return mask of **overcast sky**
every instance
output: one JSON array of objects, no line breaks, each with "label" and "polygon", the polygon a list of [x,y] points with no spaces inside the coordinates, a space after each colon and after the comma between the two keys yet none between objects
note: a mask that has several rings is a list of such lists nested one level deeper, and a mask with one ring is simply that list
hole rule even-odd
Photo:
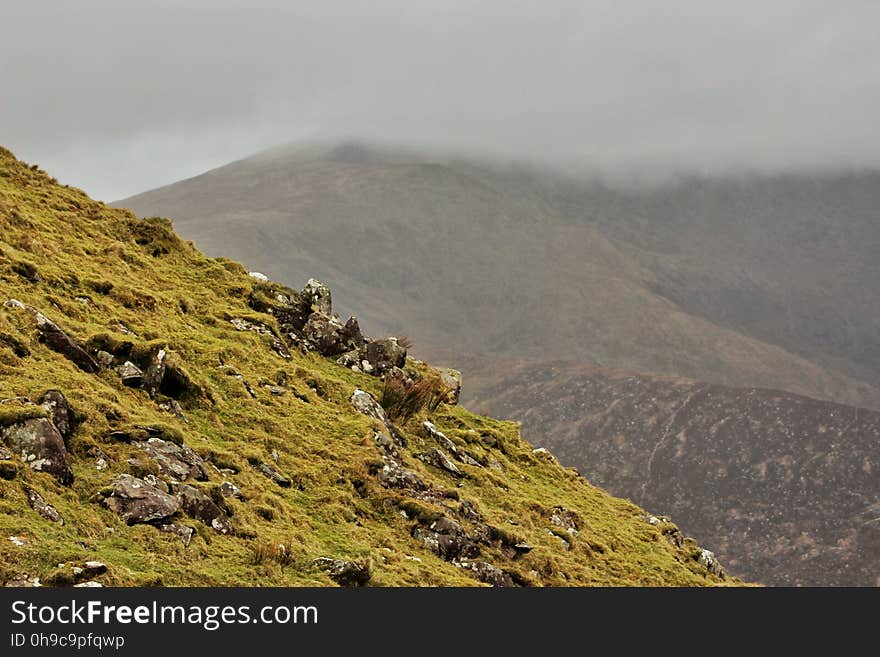
[{"label": "overcast sky", "polygon": [[282,142],[345,137],[555,163],[582,162],[608,171],[690,169],[709,172],[733,168],[771,169],[880,166],[880,2],[873,0],[588,0],[384,1],[153,0],[149,2],[0,0],[0,144],[99,198],[110,201],[192,175]]}]

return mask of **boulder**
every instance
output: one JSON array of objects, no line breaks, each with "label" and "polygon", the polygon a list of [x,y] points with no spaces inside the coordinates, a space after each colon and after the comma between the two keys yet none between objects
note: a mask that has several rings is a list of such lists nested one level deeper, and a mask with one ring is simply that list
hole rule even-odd
[{"label": "boulder", "polygon": [[37,320],[37,326],[40,341],[75,364],[80,369],[88,373],[98,372],[99,367],[95,360],[77,343],[59,327],[40,312],[36,311],[34,313]]},{"label": "boulder", "polygon": [[33,470],[45,472],[53,476],[63,485],[70,485],[74,479],[69,456],[63,438],[51,420],[47,418],[32,418],[5,428],[2,432],[2,436],[13,451]]},{"label": "boulder", "polygon": [[52,422],[65,441],[70,437],[73,429],[73,415],[65,397],[59,390],[48,390],[39,398],[39,404],[49,413],[49,418]]},{"label": "boulder", "polygon": [[116,358],[110,353],[104,350],[99,350],[96,354],[95,358],[97,362],[100,366],[104,368],[108,368],[112,366]]},{"label": "boulder", "polygon": [[372,368],[372,374],[379,376],[395,367],[401,368],[405,366],[407,353],[406,349],[401,346],[395,336],[371,341],[366,344],[361,351],[361,358],[369,363]]},{"label": "boulder", "polygon": [[369,393],[359,389],[355,389],[350,399],[356,410],[363,414],[380,421],[387,426],[390,423],[382,407],[376,399]]},{"label": "boulder", "polygon": [[460,371],[454,369],[441,367],[436,369],[447,391],[445,402],[452,405],[458,404],[460,397],[462,386],[462,375]]},{"label": "boulder", "polygon": [[265,283],[269,281],[269,277],[260,272],[253,271],[248,273],[249,276],[257,281]]},{"label": "boulder", "polygon": [[27,497],[29,506],[46,519],[63,526],[64,522],[62,517],[55,507],[45,502],[42,496],[35,490],[25,485],[21,486]]},{"label": "boulder", "polygon": [[180,502],[178,498],[167,493],[141,479],[125,474],[120,474],[113,481],[109,492],[102,493],[101,503],[107,508],[121,516],[126,523],[130,525],[138,523],[153,523],[170,518],[180,510]]},{"label": "boulder", "polygon": [[137,446],[158,464],[160,474],[171,479],[182,482],[190,478],[200,481],[205,481],[209,478],[203,459],[189,447],[180,445],[154,437],[144,442],[137,443]]},{"label": "boulder", "polygon": [[352,317],[344,325],[336,318],[320,312],[313,312],[309,317],[302,330],[303,337],[309,346],[323,356],[330,357],[338,357],[344,353],[360,349],[364,341],[356,318]]},{"label": "boulder", "polygon": [[319,313],[332,317],[332,297],[330,289],[325,285],[312,277],[307,283],[302,292],[302,295],[310,307],[312,312]]},{"label": "boulder", "polygon": [[144,376],[143,371],[130,361],[126,361],[121,365],[116,370],[125,386],[129,387],[138,388],[143,384]]},{"label": "boulder", "polygon": [[508,573],[493,565],[485,562],[477,561],[465,561],[455,564],[462,568],[471,571],[479,581],[489,584],[494,587],[506,588],[509,587],[515,587],[516,585],[512,578]]},{"label": "boulder", "polygon": [[213,500],[197,488],[187,484],[174,484],[172,488],[180,501],[181,508],[187,515],[202,522],[221,534],[230,534],[232,530],[232,525],[223,510],[215,504]]},{"label": "boulder", "polygon": [[327,573],[331,579],[341,586],[355,587],[359,586],[363,586],[370,580],[371,576],[370,570],[368,566],[357,562],[327,557],[321,557],[313,560],[314,565]]}]

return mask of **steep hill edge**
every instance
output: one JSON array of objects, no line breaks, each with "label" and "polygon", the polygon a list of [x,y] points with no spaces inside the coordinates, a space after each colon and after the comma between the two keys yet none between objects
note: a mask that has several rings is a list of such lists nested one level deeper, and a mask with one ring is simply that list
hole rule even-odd
[{"label": "steep hill edge", "polygon": [[[168,220],[139,220],[129,211],[109,208],[0,150],[0,560],[0,580],[8,585],[513,585],[710,585],[725,582],[719,563],[667,520],[605,493],[520,438],[517,424],[475,415],[455,404],[454,375],[407,358],[401,341],[365,339],[354,319],[344,323],[333,316],[329,290],[313,280],[300,292],[252,275],[231,260],[208,258],[175,235]],[[399,405],[378,405],[389,379],[396,382]],[[419,389],[431,397],[404,412]]]}]

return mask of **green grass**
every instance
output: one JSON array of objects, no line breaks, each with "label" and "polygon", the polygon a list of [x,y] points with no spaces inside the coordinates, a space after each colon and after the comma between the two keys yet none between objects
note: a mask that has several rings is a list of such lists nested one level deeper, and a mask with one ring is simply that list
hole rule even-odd
[{"label": "green grass", "polygon": [[[677,550],[641,518],[643,511],[629,502],[611,497],[555,463],[534,456],[515,424],[474,415],[463,408],[441,405],[429,417],[451,439],[479,459],[492,458],[504,471],[459,465],[468,475],[460,484],[412,457],[433,445],[420,428],[426,409],[399,427],[407,439],[406,464],[434,488],[448,491],[441,505],[414,500],[380,487],[369,469],[381,456],[373,440],[374,421],[355,412],[347,400],[356,386],[381,397],[382,381],[335,365],[335,361],[293,351],[292,361],[282,360],[259,334],[234,329],[228,317],[255,318],[276,330],[272,316],[252,311],[247,300],[258,285],[238,263],[206,257],[175,235],[166,219],[137,220],[130,212],[108,207],[24,164],[0,148],[0,302],[13,297],[39,309],[82,344],[118,347],[129,341],[134,360],[159,344],[169,351],[168,361],[188,379],[187,395],[180,398],[188,424],[163,411],[143,390],[125,388],[112,370],[88,375],[38,341],[32,316],[23,310],[0,308],[0,365],[0,398],[37,397],[49,388],[63,391],[80,421],[69,442],[76,482],[69,488],[24,466],[4,470],[12,479],[0,479],[0,582],[24,573],[59,582],[58,563],[96,559],[108,564],[108,572],[97,579],[106,585],[333,585],[327,575],[309,564],[321,555],[369,562],[373,585],[479,585],[468,573],[430,554],[409,533],[417,520],[453,514],[461,500],[471,501],[493,527],[535,547],[530,553],[513,561],[491,547],[480,557],[535,585],[702,585],[719,583],[692,559],[693,545]],[[229,500],[235,535],[221,536],[192,519],[180,520],[197,528],[190,545],[150,526],[129,526],[93,500],[117,473],[132,472],[128,459],[142,453],[133,445],[111,439],[110,433],[135,426],[160,426],[166,439],[182,441],[216,465],[237,472],[226,476],[209,467],[212,487],[227,478],[241,488],[245,501]],[[583,524],[569,551],[550,532],[549,511],[558,504],[576,511]],[[66,519],[63,527],[47,521],[28,507],[22,483],[34,488]],[[249,464],[256,461],[271,463],[294,481],[290,488],[277,487]],[[0,426],[43,411],[0,404]],[[96,445],[111,458],[107,470],[97,471],[93,455]],[[289,391],[281,397],[271,395],[263,385],[283,382]],[[228,367],[240,373],[256,392],[253,400]],[[24,537],[29,545],[20,548],[7,539],[12,535]],[[19,272],[24,261],[34,266],[27,278]],[[120,324],[135,334],[122,334]]]}]

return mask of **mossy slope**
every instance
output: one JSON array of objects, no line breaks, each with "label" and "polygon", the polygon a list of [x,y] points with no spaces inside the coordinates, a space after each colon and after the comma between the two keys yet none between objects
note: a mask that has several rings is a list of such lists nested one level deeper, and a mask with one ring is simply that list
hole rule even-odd
[{"label": "mossy slope", "polygon": [[[278,292],[278,286],[258,282],[234,261],[208,258],[175,235],[167,219],[138,220],[132,213],[96,202],[0,149],[0,302],[13,298],[38,309],[83,345],[131,341],[138,350],[161,344],[188,384],[180,400],[187,422],[165,411],[142,390],[125,387],[112,369],[88,374],[37,340],[32,315],[15,309],[0,309],[0,399],[37,398],[49,388],[64,392],[78,421],[69,443],[75,479],[69,488],[13,459],[0,480],[0,583],[25,575],[58,582],[57,564],[99,559],[109,567],[97,580],[107,585],[333,585],[327,574],[311,565],[318,556],[351,559],[369,565],[372,585],[480,585],[470,572],[434,555],[412,535],[414,526],[445,514],[455,518],[462,502],[470,502],[505,538],[534,546],[529,553],[513,558],[499,546],[486,545],[479,558],[512,574],[518,583],[534,585],[707,585],[721,582],[694,559],[699,550],[692,541],[676,548],[634,504],[610,496],[522,441],[516,424],[477,416],[458,406],[441,405],[429,419],[457,445],[497,467],[460,466],[467,476],[459,481],[413,457],[437,444],[423,430],[424,413],[397,427],[406,439],[405,462],[431,487],[447,495],[437,502],[416,501],[379,485],[374,474],[381,457],[373,437],[377,422],[356,412],[348,399],[356,387],[380,396],[382,382],[311,353],[284,360],[271,347],[272,336],[235,329],[230,318],[252,318],[277,331],[273,316],[256,313],[247,303],[248,296]],[[180,440],[227,473],[212,467],[206,489],[230,479],[240,488],[246,500],[230,500],[234,533],[223,536],[194,520],[182,519],[197,530],[188,547],[176,536],[147,525],[127,526],[118,516],[93,501],[118,473],[137,473],[129,459],[143,459],[136,446],[113,440],[110,433],[135,426],[160,426],[166,438]],[[23,484],[39,492],[65,519],[63,526],[46,520],[29,506]],[[565,541],[550,519],[555,507],[564,507],[578,518],[579,534]],[[250,464],[267,461],[293,480],[289,488],[278,487]],[[14,401],[1,407],[8,422],[16,421]],[[96,449],[108,457],[106,469],[96,468]],[[254,391],[253,398],[229,368],[234,368]],[[280,384],[286,394],[272,394],[268,386]]]}]

